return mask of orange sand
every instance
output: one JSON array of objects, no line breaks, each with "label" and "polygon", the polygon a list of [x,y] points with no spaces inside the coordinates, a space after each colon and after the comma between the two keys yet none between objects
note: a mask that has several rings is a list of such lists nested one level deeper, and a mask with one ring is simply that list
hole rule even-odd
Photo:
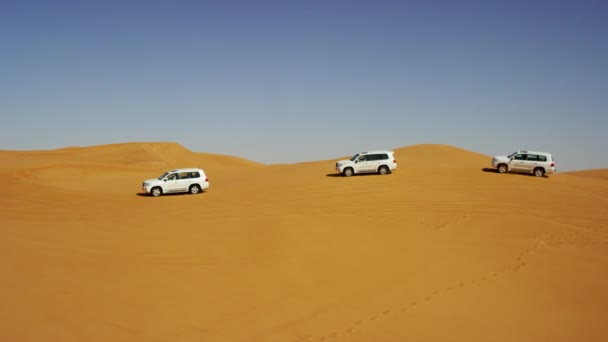
[{"label": "orange sand", "polygon": [[[0,176],[4,182],[0,199],[0,341],[379,341],[608,341],[608,170],[561,173],[544,178],[487,172],[491,157],[443,145],[418,145],[395,150],[399,169],[389,176],[334,177],[334,160],[287,165],[264,165],[234,157],[193,152],[173,143],[131,143],[44,151],[0,151]],[[138,195],[142,181],[175,167],[203,167],[211,181],[210,191],[197,195],[174,195],[155,198]]]}]

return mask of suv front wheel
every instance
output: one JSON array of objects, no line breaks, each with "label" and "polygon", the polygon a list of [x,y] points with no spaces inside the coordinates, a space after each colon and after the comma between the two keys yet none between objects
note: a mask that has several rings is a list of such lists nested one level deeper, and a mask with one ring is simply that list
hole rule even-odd
[{"label": "suv front wheel", "polygon": [[157,197],[161,195],[162,195],[162,189],[159,187],[154,187],[151,191],[152,196]]},{"label": "suv front wheel", "polygon": [[498,167],[498,172],[501,173],[506,173],[508,170],[508,168],[506,164],[500,164]]},{"label": "suv front wheel", "polygon": [[345,168],[343,171],[344,176],[349,177],[353,175],[354,171],[351,167],[347,167],[349,168]]}]

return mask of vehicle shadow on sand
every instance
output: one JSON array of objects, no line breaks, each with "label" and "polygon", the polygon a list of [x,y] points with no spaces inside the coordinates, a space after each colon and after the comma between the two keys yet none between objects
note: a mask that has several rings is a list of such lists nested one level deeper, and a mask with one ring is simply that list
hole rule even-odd
[{"label": "vehicle shadow on sand", "polygon": [[[188,196],[188,195],[192,196],[193,195],[187,192],[179,192],[177,193],[167,193],[163,194],[160,196],[159,197],[181,196]],[[148,197],[153,198],[155,197],[150,194],[145,193],[141,192],[139,192],[134,195],[141,197]],[[202,194],[205,192],[201,192],[198,194]]]},{"label": "vehicle shadow on sand", "polygon": [[[349,177],[347,177],[340,173],[330,173],[325,175],[327,176],[325,177],[338,177],[347,178],[356,177],[375,176],[383,176],[377,173],[362,173],[353,175]],[[386,174],[389,175],[391,175],[391,173]]]},{"label": "vehicle shadow on sand", "polygon": [[[536,177],[533,173],[525,173],[509,172],[505,173],[511,175],[515,176],[519,176]],[[484,172],[491,173],[500,174],[497,169],[489,168],[482,168],[481,170]],[[546,174],[541,177],[537,177],[538,178],[548,178],[548,176]]]},{"label": "vehicle shadow on sand", "polygon": [[484,172],[493,173],[499,173],[497,169],[489,168],[482,168],[483,173]]}]

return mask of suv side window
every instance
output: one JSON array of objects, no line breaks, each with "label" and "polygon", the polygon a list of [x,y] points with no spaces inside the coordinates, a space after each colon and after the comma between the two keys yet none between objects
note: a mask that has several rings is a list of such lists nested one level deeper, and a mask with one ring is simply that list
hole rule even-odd
[{"label": "suv side window", "polygon": [[380,154],[379,156],[379,160],[387,160],[389,159],[388,154]]},{"label": "suv side window", "polygon": [[371,154],[367,156],[367,160],[370,161],[374,161],[379,160],[379,155],[375,154]]},{"label": "suv side window", "polygon": [[190,178],[200,178],[200,173],[198,172],[192,172],[190,176],[192,177]]},{"label": "suv side window", "polygon": [[546,156],[542,155],[538,155],[538,161],[544,162],[548,161],[547,160]]},{"label": "suv side window", "polygon": [[188,172],[181,172],[179,175],[179,179],[186,179],[190,178],[190,176]]},{"label": "suv side window", "polygon": [[514,159],[517,160],[526,160],[526,158],[524,154],[518,154],[514,156]]},{"label": "suv side window", "polygon": [[527,160],[532,161],[536,161],[538,160],[538,156],[533,154],[528,154],[527,156]]}]

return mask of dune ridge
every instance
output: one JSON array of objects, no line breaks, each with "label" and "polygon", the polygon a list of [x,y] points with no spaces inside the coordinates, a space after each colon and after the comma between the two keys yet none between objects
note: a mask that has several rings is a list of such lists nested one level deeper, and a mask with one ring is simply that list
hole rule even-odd
[{"label": "dune ridge", "polygon": [[[0,151],[0,177],[6,181],[0,201],[0,302],[0,339],[7,341],[202,341],[601,341],[608,336],[604,318],[608,313],[608,224],[608,169],[558,174],[545,178],[485,172],[491,157],[452,146],[427,144],[394,148],[399,167],[393,174],[336,177],[333,160],[289,164],[267,165],[231,156],[193,152],[175,143],[137,142],[41,151]],[[141,196],[141,182],[173,167],[204,167],[212,183],[209,191],[200,195]]]},{"label": "dune ridge", "polygon": [[4,165],[23,163],[29,161],[44,162],[44,157],[48,157],[52,165],[60,161],[90,163],[98,163],[135,166],[139,165],[146,166],[156,163],[165,167],[174,167],[173,164],[178,163],[198,162],[202,158],[207,158],[206,162],[218,158],[222,164],[251,165],[261,165],[256,162],[237,157],[206,153],[196,153],[176,143],[168,142],[134,142],[130,143],[121,143],[83,147],[73,147],[48,150],[18,151],[0,151],[0,157]]}]

